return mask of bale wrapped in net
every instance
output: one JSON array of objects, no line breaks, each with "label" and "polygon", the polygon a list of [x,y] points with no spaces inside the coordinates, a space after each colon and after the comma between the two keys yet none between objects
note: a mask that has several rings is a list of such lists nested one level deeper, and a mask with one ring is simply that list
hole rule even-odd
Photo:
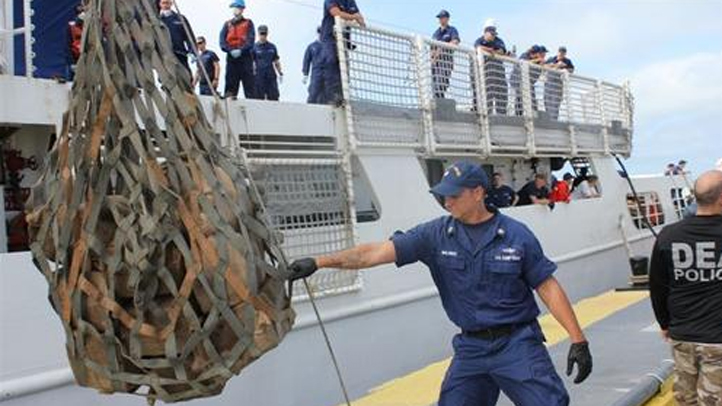
[{"label": "bale wrapped in net", "polygon": [[221,148],[190,86],[190,77],[171,51],[167,28],[157,19],[155,6],[148,0],[91,0],[87,5],[89,14],[83,39],[83,50],[62,131],[46,161],[46,168],[27,205],[34,262],[48,280],[51,304],[60,317],[67,337],[67,354],[77,382],[105,393],[124,392],[172,402],[220,394],[226,382],[250,363],[279,344],[295,320],[284,285],[287,264],[279,247],[279,237],[269,230],[262,211],[262,205],[245,166]]}]

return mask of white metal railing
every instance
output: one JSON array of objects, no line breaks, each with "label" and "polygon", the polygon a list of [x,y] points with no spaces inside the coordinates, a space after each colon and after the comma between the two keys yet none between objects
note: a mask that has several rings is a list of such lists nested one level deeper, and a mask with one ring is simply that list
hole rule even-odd
[{"label": "white metal railing", "polygon": [[628,156],[631,150],[633,104],[629,88],[532,64],[512,58],[495,56],[464,47],[373,27],[363,28],[338,19],[336,29],[350,135],[353,145],[372,146],[412,146],[424,148],[428,154],[446,151],[488,154],[514,152],[530,155],[618,154]]},{"label": "white metal railing", "polygon": [[[355,245],[355,212],[353,195],[350,189],[351,175],[342,158],[319,159],[251,158],[249,164],[265,204],[271,226],[283,235],[282,247],[289,260],[321,255],[348,249]],[[359,290],[363,285],[358,271],[346,271],[324,270],[309,278],[309,282],[316,296],[335,295]],[[307,293],[302,285],[298,283],[298,287],[294,292],[294,299],[299,300],[307,298]]]},{"label": "white metal railing", "polygon": [[647,221],[654,227],[660,226],[666,224],[666,219],[662,204],[659,195],[655,192],[642,192],[637,195],[638,199],[631,193],[627,195],[627,204],[630,215],[636,228],[641,229],[648,228]]},{"label": "white metal railing", "polygon": [[4,0],[0,10],[0,74],[14,74],[14,40],[16,36],[22,35],[24,39],[23,45],[24,49],[26,72],[26,77],[32,77],[34,72],[34,64],[33,66],[34,54],[32,48],[34,41],[32,33],[34,28],[32,21],[33,12],[32,5],[32,0],[23,0],[23,27],[14,28],[14,0]]}]

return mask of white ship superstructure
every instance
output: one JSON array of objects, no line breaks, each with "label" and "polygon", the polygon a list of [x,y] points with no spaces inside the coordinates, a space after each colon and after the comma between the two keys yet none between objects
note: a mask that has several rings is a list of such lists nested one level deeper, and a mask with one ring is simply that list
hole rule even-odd
[{"label": "white ship superstructure", "polygon": [[[483,55],[472,50],[377,28],[360,28],[338,24],[338,31],[351,34],[338,42],[346,104],[342,107],[201,98],[223,144],[248,161],[264,194],[272,225],[284,234],[286,252],[293,258],[332,252],[363,242],[387,239],[395,230],[404,230],[445,213],[427,189],[441,178],[445,166],[458,159],[476,160],[491,172],[501,172],[516,190],[539,172],[550,173],[563,169],[598,175],[602,186],[602,197],[548,206],[528,206],[503,209],[504,213],[528,224],[541,241],[547,254],[559,265],[558,277],[574,302],[629,283],[629,253],[648,254],[653,238],[641,219],[646,214],[656,228],[678,220],[685,205],[682,191],[688,187],[683,177],[633,177],[642,205],[640,211],[612,155],[631,156],[634,102],[629,87],[565,72],[557,89],[561,99],[558,118],[550,116],[544,98],[549,76],[557,73],[510,58],[498,57],[510,81],[516,70],[522,81],[508,86],[506,113],[488,109],[489,92],[499,91],[489,85]],[[13,150],[25,168],[12,174],[5,170],[0,191],[0,274],[0,401],[9,406],[47,404],[137,405],[140,399],[129,396],[102,397],[91,390],[74,387],[65,356],[63,332],[47,300],[47,286],[23,246],[22,230],[18,230],[22,199],[40,174],[35,163],[41,163],[67,108],[70,85],[48,80],[0,74],[0,140],[4,151]],[[399,272],[392,265],[362,272],[323,272],[311,278],[353,397],[358,397],[384,381],[450,356],[449,340],[455,329],[443,314],[433,282],[422,264]],[[296,327],[281,346],[232,380],[222,396],[193,404],[274,406],[339,404],[338,388],[304,291],[298,288],[295,299],[299,316]],[[445,98],[434,97],[430,54],[437,47],[453,52],[454,64]]]}]

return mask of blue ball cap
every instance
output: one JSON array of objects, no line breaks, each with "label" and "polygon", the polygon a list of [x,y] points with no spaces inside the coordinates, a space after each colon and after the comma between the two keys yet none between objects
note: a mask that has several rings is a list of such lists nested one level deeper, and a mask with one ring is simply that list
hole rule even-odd
[{"label": "blue ball cap", "polygon": [[442,9],[437,15],[436,17],[439,18],[448,18],[450,17],[450,13],[446,10],[444,10]]},{"label": "blue ball cap", "polygon": [[464,189],[474,189],[481,186],[487,191],[489,188],[489,178],[485,171],[480,165],[466,161],[460,161],[449,167],[445,173],[441,181],[429,191],[437,196],[448,197],[455,197],[461,194]]},{"label": "blue ball cap", "polygon": [[244,0],[236,0],[232,2],[229,7],[234,8],[244,8],[246,7],[245,2]]}]

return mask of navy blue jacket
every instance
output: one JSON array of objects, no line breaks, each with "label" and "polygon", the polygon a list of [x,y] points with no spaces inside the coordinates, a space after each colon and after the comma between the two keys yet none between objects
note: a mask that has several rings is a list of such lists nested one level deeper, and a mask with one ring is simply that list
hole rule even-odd
[{"label": "navy blue jacket", "polygon": [[322,46],[321,41],[317,40],[312,43],[308,45],[304,55],[302,71],[304,76],[308,76],[311,70],[311,66],[317,66],[319,56],[321,51]]},{"label": "navy blue jacket", "polygon": [[[193,46],[192,40],[193,34],[190,24],[186,18],[173,11],[171,15],[166,17],[162,16],[160,17],[161,21],[165,24],[169,31],[173,52],[179,55],[186,55],[192,52]],[[190,32],[191,36],[187,35],[183,25],[184,21]]]},{"label": "navy blue jacket", "polygon": [[532,292],[556,272],[556,265],[545,256],[540,244],[532,232],[523,224],[498,212],[489,220],[481,238],[474,244],[465,229],[463,224],[449,216],[442,217],[420,225],[406,232],[397,232],[392,238],[396,253],[396,263],[399,267],[419,261],[427,265],[439,291],[443,307],[451,321],[464,331],[476,331],[497,326],[532,322],[540,313]]}]

